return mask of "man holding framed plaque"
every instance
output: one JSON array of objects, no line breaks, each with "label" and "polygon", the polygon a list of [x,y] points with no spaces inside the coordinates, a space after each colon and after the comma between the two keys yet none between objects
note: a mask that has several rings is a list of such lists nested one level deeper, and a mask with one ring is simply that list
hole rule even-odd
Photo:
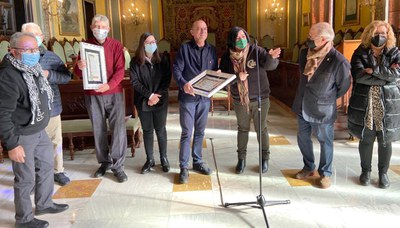
[{"label": "man holding framed plaque", "polygon": [[[87,71],[89,74],[84,75],[83,82],[96,82],[100,81],[103,82],[92,88],[85,90],[85,100],[87,108],[92,124],[94,136],[97,160],[101,165],[99,169],[94,173],[94,177],[99,177],[104,176],[107,170],[111,169],[119,182],[123,182],[127,181],[127,176],[124,171],[123,166],[125,158],[125,152],[127,148],[127,143],[125,122],[124,118],[125,114],[125,109],[122,90],[122,82],[124,75],[125,58],[122,44],[118,41],[107,36],[110,30],[108,17],[101,15],[96,15],[92,20],[91,27],[94,37],[85,41],[93,46],[101,46],[100,49],[104,49],[104,56],[105,62],[101,61],[101,51],[96,52],[97,49],[93,48],[85,50],[95,50],[88,56],[80,53],[79,59],[75,68],[75,72],[78,76],[82,76],[82,71]],[[107,130],[107,118],[112,134],[111,146],[108,145]],[[103,70],[104,67],[100,67],[96,72],[91,69],[95,63],[105,66],[105,73]],[[95,72],[99,74],[92,75],[90,80],[84,77]],[[107,78],[103,80],[101,75],[103,75]],[[91,61],[99,58],[99,61]]]},{"label": "man holding framed plaque", "polygon": [[[195,94],[194,89],[190,81],[205,70],[217,70],[217,57],[215,47],[206,42],[208,33],[207,28],[207,24],[202,20],[198,20],[193,23],[190,33],[194,37],[189,43],[182,44],[176,56],[175,62],[173,66],[173,71],[174,77],[179,87],[179,93],[178,97],[179,103],[180,123],[182,130],[180,142],[179,160],[180,166],[180,170],[179,183],[184,184],[188,182],[188,169],[190,154],[192,154],[193,160],[193,169],[205,175],[210,175],[212,170],[205,165],[202,160],[202,147],[205,129],[207,122],[210,103],[210,98]],[[193,132],[193,142],[192,153],[190,153],[190,143]]]}]

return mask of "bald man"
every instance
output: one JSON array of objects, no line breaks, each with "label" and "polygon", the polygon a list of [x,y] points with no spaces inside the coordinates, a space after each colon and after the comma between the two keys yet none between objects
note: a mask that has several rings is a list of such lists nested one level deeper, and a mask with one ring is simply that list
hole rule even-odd
[{"label": "bald man", "polygon": [[[180,122],[182,130],[180,142],[179,160],[180,166],[180,172],[179,181],[182,185],[188,182],[188,170],[190,154],[192,154],[193,160],[193,169],[205,175],[210,175],[213,171],[203,163],[202,156],[202,145],[205,129],[207,122],[210,102],[209,98],[194,94],[193,88],[189,81],[205,70],[217,70],[217,57],[215,47],[206,42],[208,34],[207,24],[202,20],[198,20],[193,23],[190,32],[193,38],[190,42],[183,44],[177,54],[173,68],[174,76],[179,88],[179,93],[178,98],[179,102]],[[192,152],[190,149],[190,141],[193,133],[194,134]]]},{"label": "bald man", "polygon": [[318,184],[323,189],[330,187],[331,183],[330,177],[332,174],[333,152],[334,128],[334,123],[336,119],[336,99],[344,95],[350,87],[350,64],[341,53],[336,50],[333,46],[334,31],[331,25],[325,22],[320,22],[312,26],[309,32],[307,43],[308,49],[304,49],[300,54],[299,63],[301,77],[293,105],[292,110],[297,113],[298,121],[298,132],[297,139],[299,148],[303,156],[304,165],[302,170],[296,174],[296,179],[304,179],[314,175],[315,163],[311,133],[314,132],[320,144],[321,152],[318,172],[320,176]]}]

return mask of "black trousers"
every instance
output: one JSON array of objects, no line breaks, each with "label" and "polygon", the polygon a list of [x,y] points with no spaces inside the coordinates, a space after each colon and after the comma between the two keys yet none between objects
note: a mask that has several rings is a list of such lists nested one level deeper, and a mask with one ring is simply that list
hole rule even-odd
[{"label": "black trousers", "polygon": [[153,153],[154,143],[154,130],[157,137],[159,150],[160,154],[160,157],[167,157],[167,139],[166,124],[168,108],[168,104],[164,104],[161,108],[154,111],[148,111],[138,110],[139,117],[141,122],[141,125],[143,130],[143,134],[144,146],[146,154],[148,160],[154,159]]},{"label": "black trousers", "polygon": [[364,129],[364,133],[362,138],[359,143],[359,151],[361,162],[361,167],[363,172],[371,172],[371,165],[374,143],[376,137],[378,141],[378,169],[379,173],[386,173],[389,167],[392,153],[392,143],[384,140],[384,136],[382,131],[376,131],[374,126],[374,131],[367,128]]}]

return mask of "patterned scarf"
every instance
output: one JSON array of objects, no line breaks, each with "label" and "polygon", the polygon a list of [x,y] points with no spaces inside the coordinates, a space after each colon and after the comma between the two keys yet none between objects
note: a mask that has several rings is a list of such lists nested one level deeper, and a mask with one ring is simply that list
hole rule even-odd
[{"label": "patterned scarf", "polygon": [[333,47],[333,43],[331,42],[327,42],[321,49],[317,50],[308,49],[307,58],[307,60],[303,74],[307,76],[308,76],[308,81],[311,79],[314,74],[314,73],[321,63],[327,54],[331,49]]},{"label": "patterned scarf", "polygon": [[[31,124],[34,124],[36,119],[36,123],[44,119],[44,112],[41,111],[40,108],[39,89],[40,89],[40,93],[47,93],[48,102],[48,106],[51,111],[51,105],[53,101],[53,93],[47,79],[43,76],[43,71],[39,63],[32,67],[29,67],[20,60],[15,58],[8,53],[6,57],[10,62],[17,70],[21,71],[23,78],[28,88],[29,96],[31,107],[32,119]],[[39,88],[37,86],[33,77],[37,77],[39,81]]]},{"label": "patterned scarf", "polygon": [[[232,62],[235,73],[238,74],[241,72],[245,72],[246,74],[246,61],[249,49],[249,45],[247,45],[242,51],[238,52],[232,51],[234,50],[229,49],[230,53],[230,58]],[[239,79],[238,84],[237,82],[238,88],[238,90],[241,104],[246,106],[246,109],[248,113],[249,111],[249,104],[250,102],[248,92],[248,82],[247,78],[243,81]]]},{"label": "patterned scarf", "polygon": [[[381,87],[379,86],[371,86],[370,89],[368,96],[368,103],[366,116],[366,120],[365,124],[368,129],[373,130],[374,124],[375,126],[376,131],[382,131],[383,129],[384,108],[383,106],[381,92]],[[374,56],[377,65],[381,65],[381,54],[376,57]]]}]

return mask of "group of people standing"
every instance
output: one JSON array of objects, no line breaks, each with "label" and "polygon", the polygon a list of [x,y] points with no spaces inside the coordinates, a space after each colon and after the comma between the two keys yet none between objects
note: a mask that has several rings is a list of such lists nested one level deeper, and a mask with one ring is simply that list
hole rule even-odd
[{"label": "group of people standing", "polygon": [[332,42],[334,35],[331,25],[324,22],[315,24],[311,27],[307,42],[308,48],[302,51],[299,58],[299,63],[301,74],[299,86],[293,105],[293,110],[298,116],[298,145],[303,156],[304,168],[296,174],[296,179],[303,179],[315,175],[315,162],[311,137],[311,133],[314,132],[320,144],[321,150],[320,161],[318,169],[320,188],[328,188],[331,184],[330,177],[332,173],[334,129],[334,123],[336,119],[336,99],[345,94],[350,87],[352,78],[352,90],[348,110],[348,125],[350,133],[360,139],[359,144],[359,151],[362,171],[359,178],[360,184],[366,186],[371,183],[371,165],[374,140],[378,139],[378,167],[379,177],[378,186],[385,189],[391,185],[387,173],[389,167],[392,151],[392,142],[400,139],[400,52],[395,45],[396,41],[392,28],[389,23],[382,21],[372,21],[364,30],[361,36],[361,45],[354,51],[350,63],[333,47]]},{"label": "group of people standing", "polygon": [[[250,43],[249,35],[244,29],[236,26],[229,31],[227,39],[227,51],[222,55],[219,66],[215,47],[207,43],[208,28],[204,20],[196,20],[189,31],[194,38],[180,47],[172,67],[168,57],[158,52],[156,38],[150,33],[142,33],[129,71],[134,92],[134,101],[142,125],[146,161],[141,170],[141,174],[146,174],[155,166],[154,149],[154,132],[156,133],[162,171],[169,172],[170,166],[167,156],[167,136],[166,125],[168,110],[168,88],[173,74],[179,88],[179,103],[180,125],[182,129],[179,150],[179,184],[188,183],[190,155],[192,155],[192,169],[205,175],[209,175],[213,172],[202,160],[202,147],[210,104],[210,99],[195,94],[190,80],[205,70],[216,70],[237,75],[237,79],[230,84],[238,128],[236,173],[241,174],[245,169],[250,125],[252,120],[262,152],[261,172],[266,173],[269,167],[270,151],[267,121],[270,104],[270,88],[266,71],[276,69],[279,63],[280,48],[268,50]],[[332,45],[334,34],[332,26],[324,22],[315,24],[311,27],[307,41],[308,48],[301,52],[299,62],[301,76],[293,107],[298,119],[298,145],[303,156],[304,167],[296,174],[296,178],[303,179],[315,175],[315,162],[311,137],[314,132],[322,148],[318,170],[320,188],[328,188],[331,184],[333,154],[334,124],[336,117],[336,99],[345,94],[349,88],[353,76],[353,86],[349,109],[349,131],[360,139],[359,148],[362,170],[359,181],[363,185],[370,185],[371,161],[374,140],[378,137],[378,155],[379,187],[387,188],[390,184],[387,174],[392,150],[391,142],[400,139],[400,69],[400,53],[395,45],[394,34],[389,24],[382,21],[375,21],[366,27],[361,37],[362,43],[354,53],[350,64]],[[12,36],[10,42],[10,51],[4,58],[0,66],[0,138],[9,153],[15,177],[14,189],[16,217],[16,227],[47,227],[49,222],[34,218],[30,197],[31,191],[35,193],[36,215],[61,212],[68,209],[68,205],[54,203],[51,199],[55,181],[62,185],[71,182],[64,172],[62,163],[61,110],[60,95],[57,84],[67,83],[71,79],[71,75],[62,62],[55,54],[42,48],[43,34],[36,24],[28,23],[17,33]],[[123,167],[127,145],[124,102],[121,82],[124,76],[124,57],[122,44],[116,40],[108,37],[110,27],[108,18],[97,14],[92,21],[91,27],[94,37],[86,42],[104,47],[107,76],[107,83],[101,85],[97,90],[85,90],[85,101],[94,132],[96,157],[100,165],[93,177],[103,177],[110,168],[119,183],[129,180]],[[80,77],[86,66],[85,60],[79,57],[73,72]],[[112,134],[111,146],[107,139],[107,121]]]}]

